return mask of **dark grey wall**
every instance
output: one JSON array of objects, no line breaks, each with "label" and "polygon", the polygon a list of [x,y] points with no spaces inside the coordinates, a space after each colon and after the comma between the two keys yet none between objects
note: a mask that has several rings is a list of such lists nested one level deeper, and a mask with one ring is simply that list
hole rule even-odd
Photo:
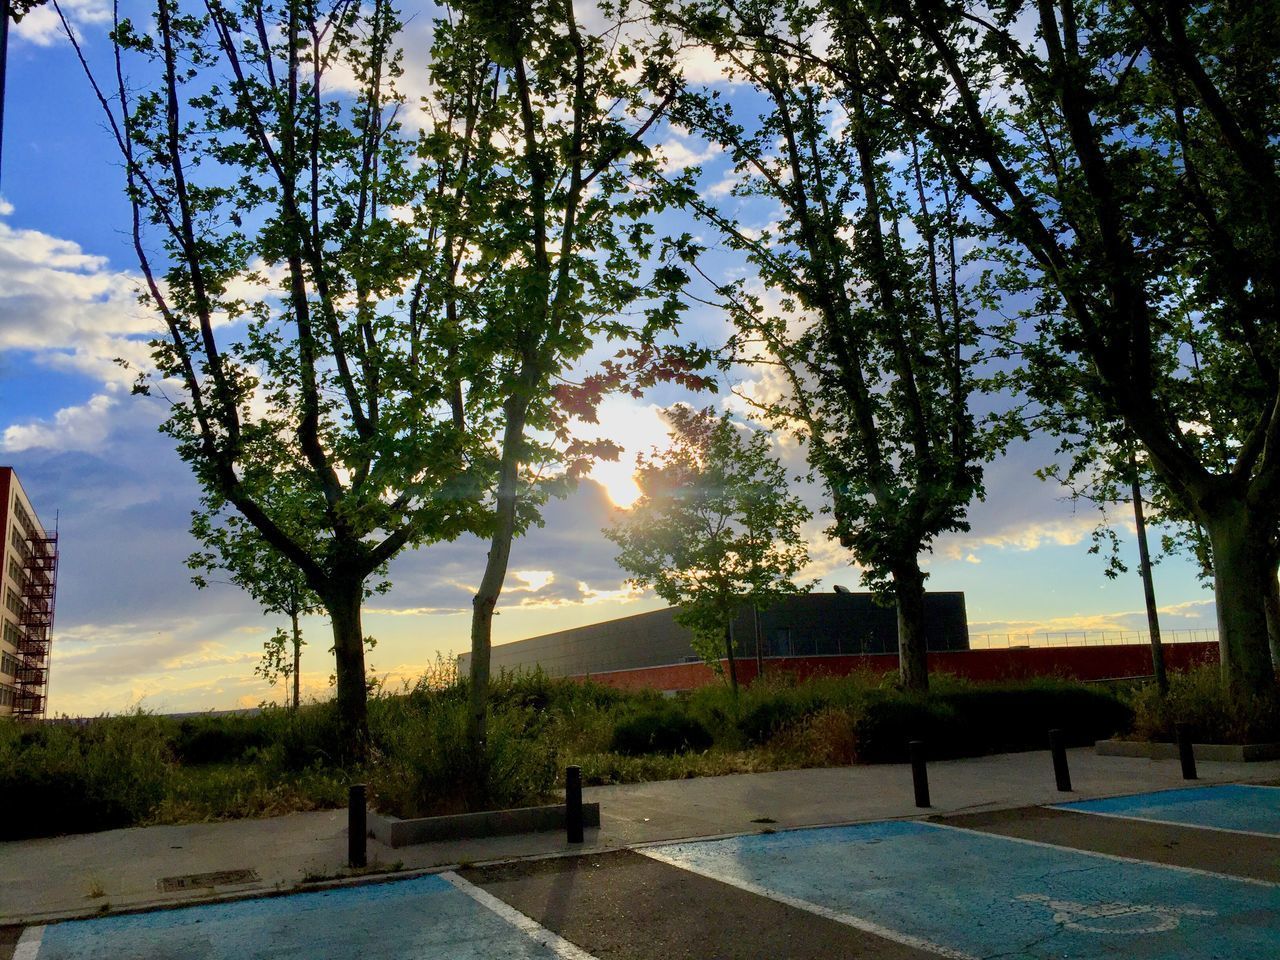
[{"label": "dark grey wall", "polygon": [[[492,651],[492,671],[529,669],[538,664],[551,676],[569,676],[663,665],[698,659],[692,648],[690,632],[674,621],[675,609],[669,608],[495,646]],[[823,593],[794,596],[760,612],[761,643],[764,656],[797,656],[897,652],[896,614],[893,608],[879,605],[866,593]],[[926,593],[926,637],[929,650],[968,650],[967,618],[963,592]],[[752,611],[742,610],[734,626],[735,650],[741,656],[754,657],[755,637]],[[459,673],[469,670],[470,653],[459,655]]]}]

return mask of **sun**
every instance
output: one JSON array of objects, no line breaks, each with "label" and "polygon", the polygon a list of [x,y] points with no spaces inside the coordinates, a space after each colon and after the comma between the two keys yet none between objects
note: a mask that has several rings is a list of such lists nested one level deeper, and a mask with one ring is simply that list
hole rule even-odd
[{"label": "sun", "polygon": [[613,504],[622,509],[629,509],[642,495],[634,479],[637,453],[666,447],[669,443],[668,427],[661,414],[662,407],[652,403],[644,403],[628,396],[615,395],[605,398],[598,410],[598,424],[583,425],[582,436],[586,439],[609,438],[623,448],[617,461],[597,461],[587,475],[602,486]]},{"label": "sun", "polygon": [[619,461],[609,462],[597,462],[590,471],[589,476],[603,487],[609,499],[617,508],[628,509],[640,498],[641,492],[633,477],[635,466],[633,458],[624,453]]}]

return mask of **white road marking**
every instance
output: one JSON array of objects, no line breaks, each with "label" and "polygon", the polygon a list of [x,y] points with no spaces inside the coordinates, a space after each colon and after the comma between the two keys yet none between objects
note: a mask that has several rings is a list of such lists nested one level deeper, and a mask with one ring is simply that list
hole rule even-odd
[{"label": "white road marking", "polygon": [[1048,808],[1064,811],[1127,821],[1134,821],[1216,832],[1273,839],[1280,839],[1280,834],[1212,826],[1156,818],[1148,816],[1130,815],[1092,810],[1066,805],[1053,805]]},{"label": "white road marking", "polygon": [[46,927],[43,925],[26,928],[20,937],[11,960],[36,960],[41,944],[43,935]]},{"label": "white road marking", "polygon": [[949,830],[975,835],[991,839],[1003,840],[1060,851],[1068,852],[1120,862],[1177,871],[1210,878],[1228,880],[1270,888],[1280,887],[1280,883],[1256,878],[1229,874],[1181,865],[1164,863],[1057,844],[1032,839],[1001,834],[941,822],[917,821],[922,825],[938,829]]},{"label": "white road marking", "polygon": [[974,956],[895,930],[880,925],[871,921],[767,888],[746,880],[724,876],[666,855],[650,848],[635,850],[635,852],[670,865],[784,904],[855,928],[878,937],[955,960],[978,960]]},{"label": "white road marking", "polygon": [[1144,935],[1170,931],[1179,927],[1181,916],[1214,917],[1217,912],[1191,907],[1162,907],[1117,901],[1091,904],[1051,898],[1042,894],[1024,894],[1014,898],[1015,902],[1039,903],[1054,911],[1052,919],[1061,926],[1090,933]]},{"label": "white road marking", "polygon": [[438,875],[443,879],[475,901],[490,910],[537,942],[547,947],[564,960],[597,960],[594,956],[539,924],[498,898],[467,881],[452,870]]}]

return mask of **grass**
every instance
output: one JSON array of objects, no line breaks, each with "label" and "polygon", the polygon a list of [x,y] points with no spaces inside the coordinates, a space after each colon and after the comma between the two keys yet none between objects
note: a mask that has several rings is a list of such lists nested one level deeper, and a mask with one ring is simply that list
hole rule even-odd
[{"label": "grass", "polygon": [[1175,742],[1177,724],[1188,724],[1192,740],[1197,742],[1232,744],[1264,743],[1280,741],[1280,691],[1265,696],[1233,695],[1222,687],[1217,665],[1207,665],[1171,675],[1168,695],[1162,698],[1153,686],[1135,690],[1132,696],[1135,718],[1130,735],[1132,739],[1168,742]]},{"label": "grass", "polygon": [[[708,687],[672,700],[654,692],[621,692],[595,683],[558,680],[536,673],[494,681],[487,762],[478,765],[468,754],[465,735],[467,681],[433,676],[398,692],[380,692],[369,701],[371,759],[367,768],[350,768],[335,760],[336,718],[331,704],[313,704],[295,713],[270,708],[253,715],[176,719],[138,713],[77,723],[31,727],[0,723],[0,794],[6,798],[6,817],[0,820],[0,839],[97,830],[136,824],[198,822],[339,807],[353,782],[368,782],[378,808],[404,817],[537,804],[557,795],[565,765],[578,764],[586,784],[623,783],[904,759],[908,739],[926,739],[935,758],[1044,747],[1049,727],[1062,727],[1072,742],[1086,742],[1130,730],[1134,712],[1115,695],[1098,687],[1051,679],[983,686],[935,675],[929,696],[907,695],[879,674],[797,681],[774,675],[743,690],[736,701],[725,686]],[[1157,715],[1142,690],[1133,694],[1141,719]]]}]

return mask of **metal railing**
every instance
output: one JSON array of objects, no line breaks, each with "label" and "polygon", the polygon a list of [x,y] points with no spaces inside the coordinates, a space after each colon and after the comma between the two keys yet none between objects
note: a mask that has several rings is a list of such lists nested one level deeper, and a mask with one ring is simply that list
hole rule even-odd
[{"label": "metal railing", "polygon": [[[1149,644],[1151,638],[1146,630],[1087,630],[1083,631],[1053,631],[1026,633],[1002,633],[970,634],[970,649],[1006,649]],[[1201,642],[1217,642],[1219,632],[1213,628],[1198,629],[1161,630],[1161,641],[1166,644]]]}]

